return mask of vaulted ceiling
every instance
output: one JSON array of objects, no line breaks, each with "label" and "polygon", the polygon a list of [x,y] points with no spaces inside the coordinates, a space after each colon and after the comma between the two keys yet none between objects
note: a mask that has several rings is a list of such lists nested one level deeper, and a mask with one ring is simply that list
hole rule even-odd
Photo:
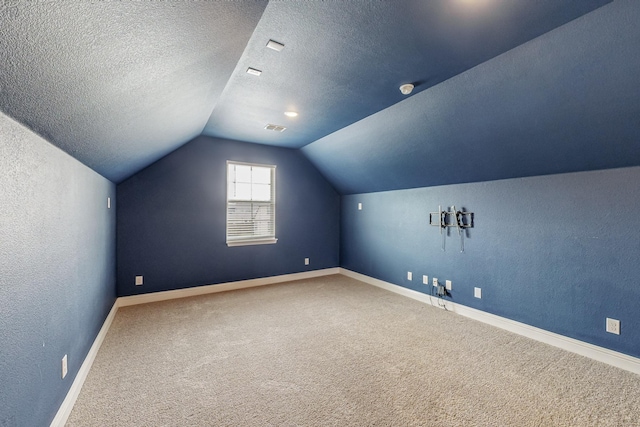
[{"label": "vaulted ceiling", "polygon": [[[510,0],[294,1],[96,1],[32,2],[14,0],[0,3],[0,109],[114,182],[123,180],[197,136],[202,135],[301,149],[342,194],[625,166],[640,164],[639,85],[640,8],[635,0]],[[408,98],[397,89],[403,82],[416,85]],[[285,45],[280,52],[265,47],[270,39]],[[284,133],[265,130],[266,124],[284,125]],[[248,67],[263,71],[260,77],[246,73]],[[285,117],[284,111],[297,111],[298,118]]]}]

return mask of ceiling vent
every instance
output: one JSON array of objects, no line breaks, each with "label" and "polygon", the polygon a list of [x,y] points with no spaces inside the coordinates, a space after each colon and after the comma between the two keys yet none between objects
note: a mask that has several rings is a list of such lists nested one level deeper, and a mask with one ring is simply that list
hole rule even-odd
[{"label": "ceiling vent", "polygon": [[268,48],[279,52],[283,50],[285,46],[283,44],[270,39],[266,46]]},{"label": "ceiling vent", "polygon": [[269,124],[265,126],[266,131],[267,130],[270,130],[280,132],[284,132],[286,129],[286,127],[278,125],[270,124]]}]

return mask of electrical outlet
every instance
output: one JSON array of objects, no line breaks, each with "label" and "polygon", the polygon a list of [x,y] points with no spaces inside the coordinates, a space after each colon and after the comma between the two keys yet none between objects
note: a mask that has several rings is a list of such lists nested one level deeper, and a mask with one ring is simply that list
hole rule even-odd
[{"label": "electrical outlet", "polygon": [[452,291],[452,282],[450,280],[446,280],[445,285],[446,283],[446,289],[450,291],[451,289]]},{"label": "electrical outlet", "polygon": [[411,281],[412,279],[412,272],[407,272],[407,280]]},{"label": "electrical outlet", "polygon": [[429,283],[429,279],[427,275],[423,275],[423,283],[424,285],[428,285]]},{"label": "electrical outlet", "polygon": [[135,276],[135,285],[138,286],[143,285],[143,276]]},{"label": "electrical outlet", "polygon": [[61,363],[62,371],[62,378],[63,380],[66,376],[68,372],[67,357],[66,353],[62,359],[62,365]]},{"label": "electrical outlet", "polygon": [[620,335],[620,321],[615,319],[610,318],[606,318],[606,331],[613,334]]},{"label": "electrical outlet", "polygon": [[474,297],[477,298],[481,299],[482,297],[482,293],[481,288],[475,287],[474,288]]},{"label": "electrical outlet", "polygon": [[310,263],[310,258],[305,258],[304,260],[304,264],[307,265],[311,264]]},{"label": "electrical outlet", "polygon": [[434,287],[437,287],[438,285],[438,279],[434,277],[432,280],[432,283]]},{"label": "electrical outlet", "polygon": [[363,208],[363,207],[362,203],[358,203],[358,210],[362,210]]}]

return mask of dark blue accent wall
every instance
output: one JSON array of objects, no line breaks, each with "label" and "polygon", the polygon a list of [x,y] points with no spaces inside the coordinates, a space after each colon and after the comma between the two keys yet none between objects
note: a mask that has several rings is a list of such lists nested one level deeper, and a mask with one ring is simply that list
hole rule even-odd
[{"label": "dark blue accent wall", "polygon": [[[115,209],[107,210],[107,197],[115,198],[116,186],[0,112],[0,408],[0,426],[45,426],[50,424],[67,393],[86,355],[115,300]],[[61,360],[67,353],[69,372],[65,379],[61,379]]]},{"label": "dark blue accent wall", "polygon": [[[432,289],[422,284],[422,274],[453,282],[452,301],[640,358],[640,263],[640,231],[635,220],[640,209],[640,167],[585,172],[344,196],[342,202],[341,264],[345,268],[425,293]],[[465,253],[460,253],[460,240],[455,230],[446,239],[445,252],[441,248],[441,235],[438,227],[429,226],[429,212],[438,211],[438,206],[455,206],[474,213],[475,220],[465,239]],[[620,319],[622,334],[617,336],[605,332],[605,317]],[[482,287],[482,299],[474,298],[473,287]],[[406,280],[408,270],[413,272],[413,281]],[[361,212],[357,208],[358,202],[364,204]]]},{"label": "dark blue accent wall", "polygon": [[[298,150],[286,149],[205,137],[199,137],[118,185],[117,233],[118,295],[122,296],[271,276],[339,266],[339,231],[340,197],[333,188]],[[279,242],[269,245],[226,247],[226,160],[276,165],[276,236]],[[135,275],[144,276],[144,286],[135,286]],[[312,259],[309,266],[304,265],[304,257]]]}]

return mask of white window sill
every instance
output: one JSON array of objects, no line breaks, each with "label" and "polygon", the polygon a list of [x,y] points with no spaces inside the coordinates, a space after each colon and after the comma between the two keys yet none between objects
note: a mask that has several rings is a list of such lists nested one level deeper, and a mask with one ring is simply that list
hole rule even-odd
[{"label": "white window sill", "polygon": [[278,239],[276,238],[268,238],[266,239],[261,239],[239,240],[226,241],[228,247],[243,246],[256,245],[275,244]]}]

